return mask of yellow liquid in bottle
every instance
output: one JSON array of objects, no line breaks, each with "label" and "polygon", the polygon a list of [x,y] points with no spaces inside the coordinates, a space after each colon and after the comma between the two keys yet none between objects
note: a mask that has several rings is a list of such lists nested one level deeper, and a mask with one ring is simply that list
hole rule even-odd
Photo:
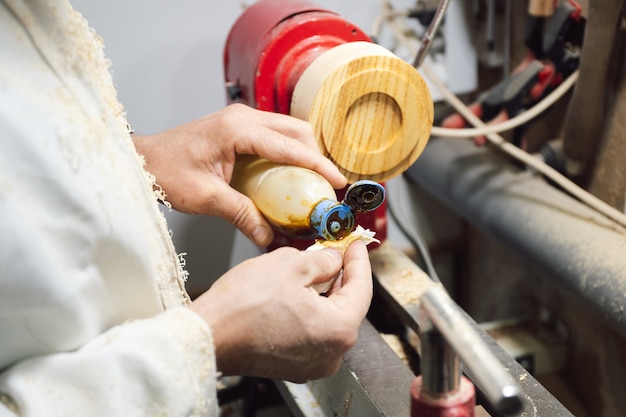
[{"label": "yellow liquid in bottle", "polygon": [[313,171],[305,168],[275,163],[259,157],[246,155],[238,157],[231,182],[231,186],[251,199],[270,223],[279,230],[289,236],[296,237],[310,237],[312,231],[310,221],[310,215],[313,207],[323,199],[338,200],[335,191],[324,177]]}]

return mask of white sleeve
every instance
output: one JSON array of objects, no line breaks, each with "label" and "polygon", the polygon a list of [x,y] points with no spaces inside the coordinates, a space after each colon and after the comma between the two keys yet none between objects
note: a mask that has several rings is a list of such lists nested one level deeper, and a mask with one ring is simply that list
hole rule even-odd
[{"label": "white sleeve", "polygon": [[138,320],[114,327],[74,352],[58,353],[35,357],[21,362],[0,374],[0,416],[46,416],[50,417],[63,416],[126,416],[217,416],[215,357],[210,329],[204,321],[185,306],[166,311],[153,318]]},{"label": "white sleeve", "polygon": [[128,135],[99,41],[82,17],[73,11],[67,0],[0,0],[0,214],[0,416],[66,417],[103,416],[217,416],[215,356],[210,328],[200,317],[181,305],[187,300],[180,265],[165,222],[154,200],[152,189]]}]

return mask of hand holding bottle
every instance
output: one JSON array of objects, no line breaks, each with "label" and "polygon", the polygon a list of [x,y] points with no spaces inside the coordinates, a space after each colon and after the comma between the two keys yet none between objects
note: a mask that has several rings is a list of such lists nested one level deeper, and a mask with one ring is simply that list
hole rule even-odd
[{"label": "hand holding bottle", "polygon": [[308,168],[321,174],[336,190],[346,186],[346,179],[330,161],[319,153],[311,126],[307,122],[285,115],[257,110],[241,104],[233,104],[221,110],[189,123],[156,135],[148,136],[132,135],[137,151],[146,159],[146,169],[156,177],[157,182],[166,194],[167,201],[177,210],[187,213],[219,216],[233,224],[258,245],[267,246],[273,239],[273,230],[250,199],[229,186],[237,154],[258,155],[271,161]]}]

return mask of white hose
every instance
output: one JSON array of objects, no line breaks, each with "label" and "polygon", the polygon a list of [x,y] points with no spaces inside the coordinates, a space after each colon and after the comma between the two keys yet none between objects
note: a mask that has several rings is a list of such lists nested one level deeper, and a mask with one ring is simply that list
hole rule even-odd
[{"label": "white hose", "polygon": [[[578,70],[573,73],[552,92],[538,103],[526,111],[504,122],[491,125],[485,125],[481,127],[456,129],[433,126],[431,132],[432,135],[442,137],[469,138],[479,136],[484,136],[491,133],[501,133],[515,128],[530,121],[538,116],[559,100],[576,82],[578,78],[579,72]],[[432,80],[430,76],[428,78]]]}]

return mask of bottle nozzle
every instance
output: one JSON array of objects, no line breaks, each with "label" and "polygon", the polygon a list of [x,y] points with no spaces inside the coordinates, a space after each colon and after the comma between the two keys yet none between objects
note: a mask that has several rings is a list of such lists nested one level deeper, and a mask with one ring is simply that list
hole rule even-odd
[{"label": "bottle nozzle", "polygon": [[310,216],[311,228],[322,238],[329,240],[339,240],[351,233],[354,228],[355,217],[351,209],[348,205],[328,199],[322,199],[313,209]]}]

